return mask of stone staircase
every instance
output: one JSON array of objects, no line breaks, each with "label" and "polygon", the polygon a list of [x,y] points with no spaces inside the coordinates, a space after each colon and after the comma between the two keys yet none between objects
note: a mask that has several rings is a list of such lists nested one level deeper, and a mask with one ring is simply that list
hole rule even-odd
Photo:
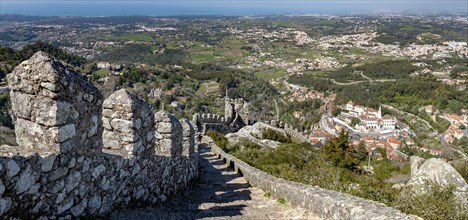
[{"label": "stone staircase", "polygon": [[198,184],[192,189],[187,191],[185,194],[165,202],[159,205],[142,208],[129,209],[114,213],[109,217],[112,219],[177,219],[322,219],[316,215],[298,207],[293,207],[288,203],[283,204],[272,198],[265,196],[265,192],[259,188],[251,186],[241,175],[226,165],[224,161],[211,152],[206,142],[199,145],[200,163],[200,178]]}]

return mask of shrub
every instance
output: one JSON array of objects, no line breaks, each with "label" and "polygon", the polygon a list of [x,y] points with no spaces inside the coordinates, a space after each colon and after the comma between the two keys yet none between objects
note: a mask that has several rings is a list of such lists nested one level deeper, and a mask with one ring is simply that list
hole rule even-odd
[{"label": "shrub", "polygon": [[286,203],[286,199],[281,197],[277,199],[277,203],[278,202],[282,204],[285,204]]},{"label": "shrub", "polygon": [[281,133],[275,130],[268,128],[266,129],[264,129],[262,134],[262,138],[265,139],[277,141],[283,143],[289,143],[291,142],[289,138]]},{"label": "shrub", "polygon": [[220,147],[222,150],[227,151],[228,151],[228,145],[229,143],[227,139],[223,134],[217,132],[212,130],[208,130],[207,132],[207,136],[211,137],[216,145]]},{"label": "shrub", "polygon": [[455,187],[452,186],[448,187],[444,187],[437,185],[431,185],[427,186],[428,190],[424,193],[420,194],[415,193],[409,188],[404,189],[393,203],[393,206],[409,214],[414,214],[424,218],[425,219],[468,219],[468,210],[460,204],[454,194]]}]

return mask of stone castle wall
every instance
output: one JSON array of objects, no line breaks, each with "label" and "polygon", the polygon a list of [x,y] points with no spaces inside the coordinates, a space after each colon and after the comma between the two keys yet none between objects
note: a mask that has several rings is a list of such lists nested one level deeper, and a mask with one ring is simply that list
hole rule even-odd
[{"label": "stone castle wall", "polygon": [[232,118],[226,118],[223,116],[215,114],[207,113],[209,114],[196,114],[199,116],[196,116],[198,119],[200,123],[216,123],[228,125],[232,122]]},{"label": "stone castle wall", "polygon": [[235,132],[245,126],[249,124],[248,113],[249,113],[247,109],[248,104],[241,98],[237,99],[233,99],[225,98],[225,115],[223,116],[215,114],[207,113],[209,114],[194,114],[192,121],[202,130],[202,133],[206,133],[207,130],[214,130],[220,133],[225,134]]},{"label": "stone castle wall", "polygon": [[142,202],[153,203],[163,201],[169,196],[182,192],[198,175],[198,159],[194,142],[195,131],[189,120],[178,120],[167,112],[152,113],[150,106],[137,96],[125,90],[119,90],[105,100],[96,88],[82,76],[60,62],[43,53],[39,52],[16,68],[8,77],[14,114],[18,119],[15,125],[15,132],[19,146],[0,146],[0,218],[12,217],[45,218],[63,217],[70,218],[86,216],[104,216],[111,211],[132,204]]},{"label": "stone castle wall", "polygon": [[[235,170],[241,172],[250,184],[270,193],[277,198],[283,198],[295,205],[307,209],[323,218],[340,220],[343,219],[404,219],[410,220],[422,219],[416,216],[406,214],[400,211],[377,202],[360,198],[355,196],[330,190],[323,189],[319,187],[290,181],[280,178],[272,176],[260,170],[253,167],[220,149],[216,144],[211,144],[211,151],[227,162],[228,165],[233,166]],[[210,137],[205,136],[208,143],[214,143]]]},{"label": "stone castle wall", "polygon": [[290,137],[296,141],[299,142],[309,142],[307,135],[301,132],[297,129],[295,129],[291,126],[282,122],[278,122],[275,120],[271,120],[273,121],[268,121],[264,122],[264,123],[283,131]]}]

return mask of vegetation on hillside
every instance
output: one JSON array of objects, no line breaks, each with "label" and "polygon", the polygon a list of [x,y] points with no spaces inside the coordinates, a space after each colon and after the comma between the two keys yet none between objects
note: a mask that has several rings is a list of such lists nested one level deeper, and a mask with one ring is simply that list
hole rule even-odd
[{"label": "vegetation on hillside", "polygon": [[318,186],[322,188],[347,193],[367,199],[374,200],[399,209],[408,214],[414,214],[426,219],[440,219],[441,215],[445,219],[468,219],[468,212],[460,207],[452,193],[454,188],[442,188],[435,186],[426,194],[413,194],[409,188],[399,190],[394,188],[386,180],[395,175],[409,175],[410,171],[408,161],[404,165],[395,164],[387,160],[379,161],[372,159],[371,163],[376,173],[375,175],[363,173],[359,167],[366,163],[367,155],[363,150],[349,144],[346,133],[342,133],[325,144],[323,148],[316,150],[313,146],[304,143],[300,144],[288,142],[281,144],[277,149],[263,148],[244,140],[239,146],[230,146],[226,138],[221,134],[208,130],[208,135],[213,138],[215,143],[228,153],[249,164],[272,175],[289,180]]},{"label": "vegetation on hillside", "polygon": [[20,50],[16,50],[8,47],[0,46],[0,79],[4,79],[7,73],[11,72],[17,65],[23,61],[28,59],[35,53],[39,51],[45,52],[56,58],[74,66],[80,67],[87,63],[87,59],[74,55],[70,54],[61,49],[54,46],[48,43],[40,42],[40,41],[32,44],[26,45]]}]

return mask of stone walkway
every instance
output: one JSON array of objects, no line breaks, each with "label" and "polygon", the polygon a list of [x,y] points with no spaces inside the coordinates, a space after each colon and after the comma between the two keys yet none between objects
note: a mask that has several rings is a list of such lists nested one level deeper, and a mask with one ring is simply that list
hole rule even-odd
[{"label": "stone walkway", "polygon": [[300,208],[293,208],[289,203],[283,204],[279,203],[275,199],[264,196],[265,192],[258,188],[250,186],[245,179],[231,168],[227,167],[223,160],[219,159],[209,150],[205,144],[202,144],[199,149],[200,157],[200,171],[201,177],[197,185],[183,195],[172,199],[160,205],[136,209],[123,210],[113,214],[108,218],[113,219],[129,220],[134,219],[138,220],[155,219],[235,219],[320,219],[319,217]]}]

